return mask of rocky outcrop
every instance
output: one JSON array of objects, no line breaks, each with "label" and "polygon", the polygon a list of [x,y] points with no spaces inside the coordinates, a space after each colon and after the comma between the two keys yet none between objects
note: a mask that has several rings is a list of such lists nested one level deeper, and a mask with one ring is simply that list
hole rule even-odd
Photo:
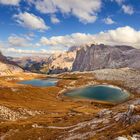
[{"label": "rocky outcrop", "polygon": [[[121,128],[118,127],[118,131],[115,132],[118,132],[120,128],[121,129],[127,129],[133,125],[131,124],[135,124],[140,121],[140,113],[137,109],[139,108],[139,103],[140,99],[138,99],[134,101],[130,101],[130,105],[128,105],[128,103],[121,104],[120,106],[115,106],[114,108],[110,109],[104,109],[99,112],[93,119],[69,126],[60,127],[58,126],[48,126],[47,128],[51,129],[60,130],[65,130],[61,136],[61,139],[64,140],[85,140],[95,138],[93,137],[98,136],[98,139],[108,139],[121,140],[121,138],[125,140],[126,137],[123,137],[119,136],[116,138],[106,137],[102,135],[101,136],[101,132],[108,132],[110,131],[112,133],[115,127],[116,130],[116,125],[121,124]],[[133,134],[131,138],[139,138],[139,134]],[[136,102],[135,103],[135,104],[132,103]],[[58,140],[60,138],[59,136]],[[121,114],[120,112],[121,110]]]},{"label": "rocky outcrop", "polygon": [[19,108],[15,110],[16,109],[11,109],[7,107],[3,106],[0,106],[0,120],[6,120],[15,121],[21,119],[25,119],[32,116],[38,115],[44,113],[40,111],[35,111],[37,110],[33,111],[25,109]]},{"label": "rocky outcrop", "polygon": [[75,71],[90,71],[99,69],[112,68],[121,68],[126,67],[140,69],[140,61],[139,63],[140,55],[140,50],[134,48],[129,46],[109,46],[102,44],[100,45],[93,45],[82,48],[79,50],[77,52],[75,61],[74,61],[72,70]]},{"label": "rocky outcrop", "polygon": [[123,136],[120,136],[114,139],[115,140],[140,140],[140,135],[139,134],[135,134],[132,136],[125,136],[127,137]]},{"label": "rocky outcrop", "polygon": [[116,121],[120,121],[125,124],[127,125],[136,123],[136,122],[140,121],[140,111],[138,110],[139,108],[139,106],[136,106],[132,104],[132,106],[131,104],[128,108],[128,111],[127,112],[119,113],[114,117]]}]

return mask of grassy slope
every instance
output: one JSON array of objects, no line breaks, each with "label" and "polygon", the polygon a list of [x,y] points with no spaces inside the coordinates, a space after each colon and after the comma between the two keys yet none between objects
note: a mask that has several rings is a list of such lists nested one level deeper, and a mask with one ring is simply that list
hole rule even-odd
[{"label": "grassy slope", "polygon": [[[3,123],[0,126],[0,133],[1,135],[6,132],[10,131],[10,129],[15,130],[17,129],[21,131],[16,133],[16,135],[13,135],[13,139],[26,139],[30,137],[34,139],[40,135],[43,136],[48,139],[50,137],[55,137],[54,133],[57,133],[56,135],[60,135],[57,132],[53,132],[53,131],[44,129],[38,129],[32,128],[33,123],[41,124],[45,126],[49,125],[64,126],[71,125],[87,119],[89,119],[96,113],[101,109],[87,102],[86,101],[83,107],[83,102],[78,101],[74,101],[72,102],[68,100],[64,101],[65,100],[58,99],[56,98],[58,93],[62,88],[61,84],[63,83],[63,86],[69,83],[72,80],[63,80],[60,85],[57,86],[59,87],[54,87],[42,88],[29,86],[21,85],[16,84],[19,75],[17,75],[13,77],[9,76],[10,77],[1,77],[0,80],[1,85],[0,90],[0,105],[8,107],[15,110],[19,108],[26,108],[26,109],[43,111],[46,113],[44,114],[29,118],[25,120],[15,121],[16,122],[7,121]],[[22,74],[24,75],[20,75],[20,78],[27,79],[38,78],[38,75]],[[68,114],[73,112],[76,113],[72,116],[69,116]],[[8,80],[12,78],[16,79],[14,80]],[[40,78],[43,75],[39,75]],[[10,139],[12,139],[12,136],[10,136]],[[49,133],[47,132],[50,131]]]},{"label": "grassy slope", "polygon": [[[56,87],[51,87],[43,88],[21,85],[16,84],[19,77],[24,79],[28,79],[44,77],[43,75],[29,74],[16,75],[11,78],[16,78],[13,80],[6,80],[12,77],[0,77],[0,105],[8,107],[13,109],[24,108],[34,110],[44,111],[45,113],[41,115],[37,115],[33,117],[29,117],[28,119],[15,121],[14,122],[10,121],[6,121],[0,124],[0,136],[7,132],[7,139],[12,140],[36,139],[40,138],[46,140],[53,140],[57,138],[63,134],[65,130],[48,129],[47,126],[68,126],[76,124],[94,118],[99,111],[104,108],[113,108],[113,106],[104,104],[100,104],[92,102],[84,101],[78,101],[74,100],[72,101],[68,99],[57,99],[58,92],[62,90],[66,86],[72,86],[72,83],[74,83],[74,86],[81,86],[93,81],[97,84],[104,81],[95,82],[94,75],[92,79],[90,74],[84,74],[81,79],[81,74],[76,74],[68,75],[70,74],[62,75],[58,77],[62,78]],[[139,123],[129,127],[127,129],[122,127],[120,123],[116,125],[107,131],[102,131],[104,132],[97,133],[93,139],[98,139],[101,135],[108,139],[117,136],[122,135],[126,135],[131,134],[131,131],[138,131],[140,127]],[[33,128],[32,125],[37,124],[45,127],[43,128]],[[118,111],[121,111],[122,109],[118,107]],[[80,130],[83,131],[88,131],[86,130]],[[14,89],[15,90],[11,90],[11,88]]]}]

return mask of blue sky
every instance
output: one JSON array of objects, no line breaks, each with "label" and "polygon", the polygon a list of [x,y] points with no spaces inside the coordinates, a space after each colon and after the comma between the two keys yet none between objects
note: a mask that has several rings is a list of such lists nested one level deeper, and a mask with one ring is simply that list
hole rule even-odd
[{"label": "blue sky", "polygon": [[140,1],[138,0],[0,0],[0,50],[6,55],[14,56],[35,55],[49,55],[53,53],[58,53],[66,50],[72,46],[76,46],[94,43],[103,43],[111,45],[117,44],[120,45],[122,44],[131,45],[139,49],[140,37]]}]

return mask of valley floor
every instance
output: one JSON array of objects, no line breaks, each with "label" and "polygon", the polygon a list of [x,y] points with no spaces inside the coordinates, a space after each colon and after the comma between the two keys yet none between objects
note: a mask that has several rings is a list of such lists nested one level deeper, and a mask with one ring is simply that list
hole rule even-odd
[{"label": "valley floor", "polygon": [[[24,140],[28,139],[35,140],[91,140],[109,140],[122,138],[133,139],[140,139],[140,72],[125,68],[127,69],[118,69],[110,70],[110,69],[94,71],[95,72],[82,72],[66,73],[52,76],[59,78],[59,81],[57,85],[53,87],[33,87],[33,86],[17,84],[17,82],[28,79],[41,78],[46,78],[50,76],[27,73],[22,73],[12,76],[6,76],[0,77],[0,140]],[[66,91],[74,88],[86,86],[91,85],[104,84],[109,84],[118,86],[127,90],[132,94],[131,98],[127,101],[123,103],[116,105],[105,103],[83,100],[72,100],[67,97],[62,96]]]}]

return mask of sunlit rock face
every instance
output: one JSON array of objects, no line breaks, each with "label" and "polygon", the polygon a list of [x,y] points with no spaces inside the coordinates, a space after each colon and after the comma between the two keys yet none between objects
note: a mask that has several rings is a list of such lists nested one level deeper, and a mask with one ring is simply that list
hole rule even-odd
[{"label": "sunlit rock face", "polygon": [[7,58],[6,57],[1,54],[3,53],[0,53],[0,75],[9,75],[21,72],[23,72],[22,68],[21,68],[15,63],[11,61],[7,60]]},{"label": "sunlit rock face", "polygon": [[102,44],[98,45],[91,45],[90,47],[82,48],[79,50],[77,52],[75,61],[74,61],[72,70],[75,71],[90,71],[99,69],[110,68],[120,68],[127,67],[139,69],[140,67],[140,61],[139,63],[140,55],[140,50],[134,48],[129,46],[110,46]]},{"label": "sunlit rock face", "polygon": [[76,50],[72,50],[72,51],[65,52],[60,54],[55,54],[49,58],[48,64],[47,64],[49,71],[50,74],[55,74],[64,72],[71,71],[73,63],[75,59],[76,55]]}]

